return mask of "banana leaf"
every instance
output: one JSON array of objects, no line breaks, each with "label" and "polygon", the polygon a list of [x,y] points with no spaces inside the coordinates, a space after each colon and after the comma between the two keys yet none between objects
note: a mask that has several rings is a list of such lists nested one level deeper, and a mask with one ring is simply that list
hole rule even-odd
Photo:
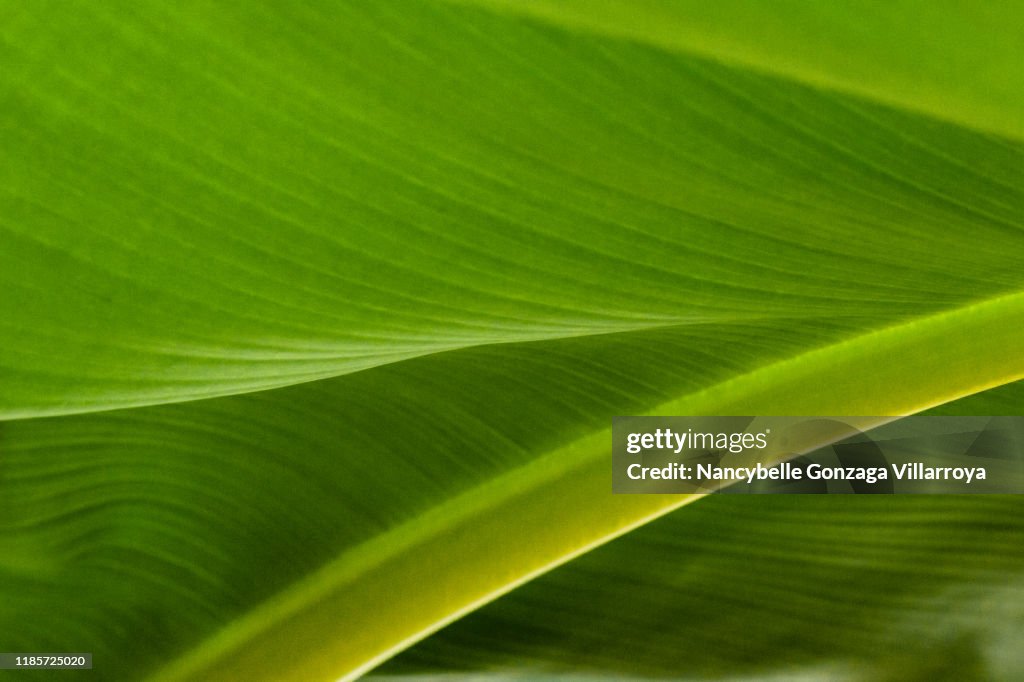
[{"label": "banana leaf", "polygon": [[[97,680],[312,680],[356,677],[478,607],[677,508],[632,544],[588,555],[601,586],[662,546],[662,565],[716,566],[714,543],[688,545],[658,540],[720,514],[749,520],[720,526],[724,562],[747,526],[773,543],[804,513],[872,524],[884,513],[932,521],[919,537],[933,549],[911,556],[949,577],[922,587],[1012,586],[1013,501],[898,501],[893,508],[772,499],[763,506],[729,497],[611,495],[609,419],[615,414],[911,414],[1024,378],[1024,150],[1016,6],[912,2],[884,12],[731,2],[708,14],[685,2],[618,5],[455,3],[427,0],[182,3],[0,2],[0,649],[7,651],[92,651]],[[809,641],[789,659],[754,646],[731,667],[724,649],[679,675],[757,674],[778,664],[831,665],[813,617],[796,611],[786,625]],[[500,668],[515,659],[623,674],[664,674],[660,643],[628,670],[570,644],[542,657],[524,646],[483,652]],[[992,581],[932,541],[955,524],[977,529],[978,554],[995,553]],[[613,617],[657,629],[660,615],[639,601]],[[924,612],[912,571],[903,577],[909,620]],[[946,613],[936,628],[975,634],[973,626]],[[850,627],[882,612],[847,613]],[[528,616],[507,630],[530,638]],[[537,618],[560,602],[544,597]],[[475,669],[474,655],[449,666]]]}]

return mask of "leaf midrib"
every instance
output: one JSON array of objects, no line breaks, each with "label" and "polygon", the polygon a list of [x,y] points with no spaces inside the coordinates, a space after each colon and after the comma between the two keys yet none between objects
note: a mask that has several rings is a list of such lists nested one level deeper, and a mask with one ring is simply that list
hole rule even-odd
[{"label": "leaf midrib", "polygon": [[[321,677],[352,679],[467,612],[593,548],[694,500],[697,496],[612,496],[606,459],[610,445],[610,428],[592,433],[457,496],[339,555],[336,559],[230,623],[151,678],[152,682],[182,679],[221,679],[225,675],[250,679],[313,679]],[[907,415],[1024,377],[1024,338],[1013,330],[1024,327],[1024,292],[1016,292],[897,324],[813,349],[659,405],[647,413],[654,414],[868,414],[857,406],[870,403],[874,415]],[[433,548],[434,560],[455,564],[446,569],[446,580],[475,586],[448,600],[439,589],[409,592],[408,576],[424,575],[422,564]],[[283,642],[295,640],[274,635],[283,628],[301,636],[305,627],[333,646],[289,667]],[[503,552],[486,545],[488,530],[498,528],[515,537]],[[546,528],[535,521],[518,523],[539,509],[563,510]],[[951,331],[970,330],[970,347],[957,343]],[[540,547],[553,542],[553,551],[523,552],[532,542]],[[924,347],[931,353],[920,368],[912,363]],[[974,365],[963,366],[963,349],[976,353]],[[845,382],[845,394],[835,391],[830,380]],[[573,534],[573,524],[585,536],[583,541]],[[910,375],[900,356],[910,358]],[[566,500],[579,503],[566,513]],[[565,524],[566,533],[549,528]],[[877,362],[877,376],[867,371]],[[415,604],[423,615],[416,621]],[[334,628],[328,636],[321,628]]]}]

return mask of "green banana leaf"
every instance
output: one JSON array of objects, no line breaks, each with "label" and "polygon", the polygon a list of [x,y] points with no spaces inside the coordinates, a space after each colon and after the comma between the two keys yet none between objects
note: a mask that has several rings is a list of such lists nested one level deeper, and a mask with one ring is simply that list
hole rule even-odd
[{"label": "green banana leaf", "polygon": [[1024,136],[1024,73],[1017,67],[1024,58],[1024,44],[1020,39],[1021,6],[1011,0],[997,0],[982,7],[957,1],[879,3],[863,0],[826,3],[803,0],[721,0],[712,4],[691,0],[459,0],[525,15],[559,26],[659,47],[668,51],[706,58],[832,90],[850,93],[973,128],[998,133],[1019,140]]},{"label": "green banana leaf", "polygon": [[[1024,151],[1014,6],[978,9],[910,2],[903,13],[843,15],[787,5],[776,18],[731,2],[704,28],[686,5],[637,4],[628,21],[609,3],[582,17],[573,4],[506,7],[432,1],[211,2],[0,3],[0,648],[9,651],[93,651],[97,680],[314,680],[358,676],[463,614],[697,497],[610,495],[609,418],[616,414],[908,414],[1024,378]],[[1010,516],[1012,501],[981,503],[904,502],[908,515],[968,523]],[[753,505],[723,495],[675,513],[663,524],[686,524],[693,508],[759,515]],[[935,547],[921,559],[945,566],[949,586],[970,585],[977,572]],[[965,40],[949,51],[926,44],[908,15]],[[802,47],[791,32],[812,14],[830,28]],[[979,534],[979,552],[1008,547],[1012,526]],[[805,503],[766,502],[763,529]],[[692,669],[700,674],[732,674],[721,653]],[[665,562],[713,551],[665,543]],[[578,648],[542,657],[524,648],[540,664],[577,661]],[[654,652],[627,673],[661,672]],[[653,628],[658,615],[637,604],[632,617]],[[800,661],[818,666],[826,657],[809,643]]]},{"label": "green banana leaf", "polygon": [[[0,413],[10,418],[87,411],[235,393],[332,376],[445,349],[713,321],[792,317],[857,316],[866,330],[1020,289],[1021,147],[1013,142],[803,84],[632,43],[581,35],[472,8],[412,0],[359,3],[59,3],[51,13],[26,2],[3,4],[3,248],[4,393]],[[864,68],[883,72],[885,64],[864,51]],[[1005,60],[996,73],[1018,74],[1017,62]]]}]

